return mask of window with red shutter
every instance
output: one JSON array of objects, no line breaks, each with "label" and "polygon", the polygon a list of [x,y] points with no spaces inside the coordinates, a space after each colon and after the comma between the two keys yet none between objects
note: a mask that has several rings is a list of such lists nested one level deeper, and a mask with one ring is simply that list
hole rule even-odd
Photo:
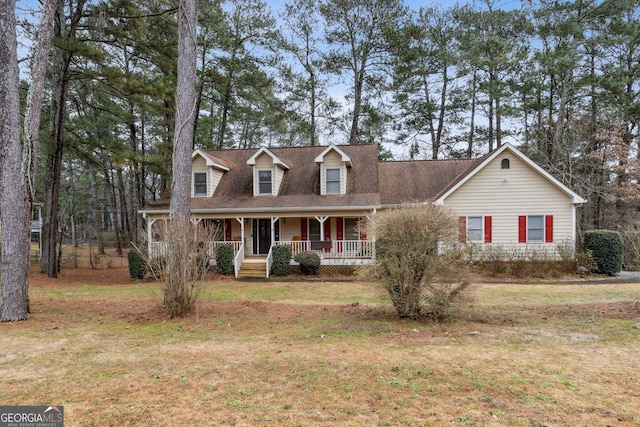
[{"label": "window with red shutter", "polygon": [[518,216],[518,240],[520,243],[533,242],[553,242],[553,215],[531,215],[527,216]]}]

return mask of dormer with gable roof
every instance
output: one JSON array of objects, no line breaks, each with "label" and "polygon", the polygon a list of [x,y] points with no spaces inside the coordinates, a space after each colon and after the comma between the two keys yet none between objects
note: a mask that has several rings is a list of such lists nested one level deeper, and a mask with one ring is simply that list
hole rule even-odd
[{"label": "dormer with gable roof", "polygon": [[229,167],[220,159],[200,149],[196,149],[192,154],[192,174],[191,197],[212,197],[224,173],[229,171]]},{"label": "dormer with gable roof", "polygon": [[347,154],[336,146],[332,144],[328,147],[319,155],[315,158],[315,162],[320,166],[320,195],[346,194],[347,184],[347,168],[352,167],[352,160]]},{"label": "dormer with gable roof", "polygon": [[264,147],[259,150],[247,160],[247,164],[253,167],[253,196],[275,196],[279,194],[280,186],[284,177],[285,171],[290,168],[285,162],[266,148]]}]

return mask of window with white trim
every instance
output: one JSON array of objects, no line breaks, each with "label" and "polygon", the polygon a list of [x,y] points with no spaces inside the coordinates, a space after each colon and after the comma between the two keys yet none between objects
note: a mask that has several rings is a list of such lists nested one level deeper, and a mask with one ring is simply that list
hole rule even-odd
[{"label": "window with white trim", "polygon": [[264,195],[272,195],[272,170],[258,170],[258,176],[259,194]]},{"label": "window with white trim", "polygon": [[207,197],[207,172],[193,172],[193,193],[194,197]]},{"label": "window with white trim", "polygon": [[468,216],[467,219],[467,235],[468,241],[473,242],[484,242],[484,229],[483,225],[484,221],[482,216]]},{"label": "window with white trim", "polygon": [[544,227],[545,223],[543,215],[529,215],[527,218],[527,242],[544,242],[545,231]]},{"label": "window with white trim", "polygon": [[326,186],[326,194],[341,194],[341,173],[340,169],[336,168],[327,168],[325,172]]}]

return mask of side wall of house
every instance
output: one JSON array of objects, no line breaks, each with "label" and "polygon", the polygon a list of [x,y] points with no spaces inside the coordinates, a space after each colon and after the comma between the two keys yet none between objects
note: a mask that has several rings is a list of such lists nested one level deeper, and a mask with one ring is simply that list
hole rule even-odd
[{"label": "side wall of house", "polygon": [[[444,201],[444,206],[450,208],[457,216],[491,216],[491,243],[480,244],[485,247],[498,245],[504,248],[512,248],[521,251],[549,250],[553,253],[558,245],[568,245],[575,246],[574,238],[575,234],[574,209],[571,198],[547,179],[509,151],[505,151],[477,173]],[[528,215],[552,216],[553,234],[553,242],[519,243],[519,217]],[[504,158],[509,160],[509,169],[503,169],[501,164]]]}]

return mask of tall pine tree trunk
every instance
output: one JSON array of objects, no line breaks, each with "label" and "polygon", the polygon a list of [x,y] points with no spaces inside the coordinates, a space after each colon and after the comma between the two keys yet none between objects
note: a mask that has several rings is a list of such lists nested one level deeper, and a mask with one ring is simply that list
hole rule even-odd
[{"label": "tall pine tree trunk", "polygon": [[[70,66],[73,55],[71,51],[58,53],[56,64],[55,94],[52,103],[53,118],[52,135],[52,145],[47,163],[46,180],[47,191],[44,209],[43,224],[43,247],[41,265],[41,272],[45,273],[52,278],[56,278],[59,271],[59,262],[56,244],[58,243],[58,202],[64,145],[64,139],[67,95],[69,82],[71,77]],[[67,38],[74,39],[86,0],[78,0],[70,20]],[[64,32],[62,26],[67,21],[64,12],[60,6],[57,11],[56,28],[56,33],[60,38]]]},{"label": "tall pine tree trunk", "polygon": [[0,321],[18,321],[27,319],[28,312],[27,289],[29,258],[29,225],[26,219],[28,212],[25,180],[21,172],[20,113],[19,84],[19,75],[17,57],[17,42],[15,12],[15,0],[1,0],[0,5],[0,100],[0,159],[0,224],[1,228],[0,277],[1,282],[0,303]]},{"label": "tall pine tree trunk", "polygon": [[190,248],[192,236],[190,223],[191,199],[190,183],[191,179],[191,151],[195,117],[197,113],[195,109],[196,95],[195,90],[197,57],[196,52],[196,0],[181,0],[178,15],[178,68],[176,94],[175,129],[172,164],[172,180],[170,206],[169,255],[166,268],[163,290],[164,304],[171,317],[188,315],[194,308],[193,289],[189,279],[192,274],[186,261],[191,258]]},{"label": "tall pine tree trunk", "polygon": [[35,168],[37,161],[39,128],[45,79],[57,0],[45,0],[42,13],[38,39],[31,67],[31,83],[27,96],[25,111],[24,133],[25,141],[20,144],[20,131],[19,78],[17,60],[17,50],[15,11],[15,0],[0,0],[0,94],[2,101],[0,105],[0,189],[0,223],[3,223],[0,252],[0,321],[26,320],[29,310],[28,279],[30,247],[31,214],[35,193]]}]

